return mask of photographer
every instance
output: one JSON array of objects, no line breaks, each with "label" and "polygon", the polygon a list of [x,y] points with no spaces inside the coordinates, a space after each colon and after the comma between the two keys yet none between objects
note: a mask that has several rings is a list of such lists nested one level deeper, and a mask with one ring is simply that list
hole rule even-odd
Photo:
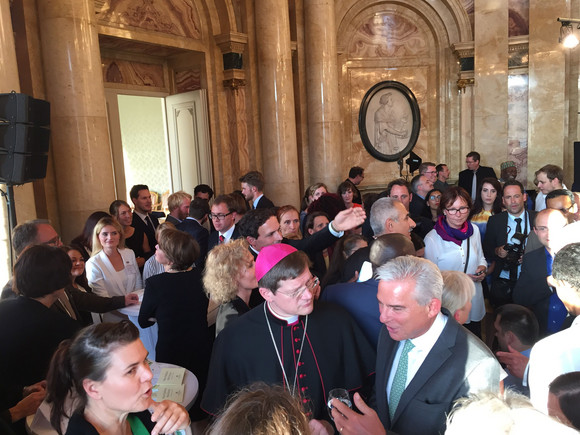
[{"label": "photographer", "polygon": [[523,185],[518,180],[508,180],[504,185],[502,201],[506,210],[491,217],[488,222],[483,244],[484,253],[488,261],[495,261],[495,266],[493,270],[491,290],[488,296],[492,305],[496,307],[513,302],[512,294],[521,270],[521,263],[528,237],[531,231],[535,213],[524,208],[527,198]]}]

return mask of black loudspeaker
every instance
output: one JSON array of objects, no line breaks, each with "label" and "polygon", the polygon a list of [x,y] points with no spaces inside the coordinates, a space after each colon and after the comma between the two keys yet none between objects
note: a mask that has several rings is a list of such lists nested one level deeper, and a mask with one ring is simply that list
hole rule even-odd
[{"label": "black loudspeaker", "polygon": [[576,141],[574,144],[574,169],[573,176],[572,191],[576,192],[580,191],[580,142]]},{"label": "black loudspeaker", "polygon": [[24,94],[19,94],[12,92],[7,94],[0,94],[0,119],[12,123],[25,123],[40,126],[50,126],[50,105],[47,101],[36,99]]},{"label": "black loudspeaker", "polygon": [[35,99],[23,94],[12,93],[8,94],[0,94],[0,182],[8,184],[22,184],[35,180],[45,178],[48,158],[50,129],[44,127],[50,124],[50,104],[46,101]]}]

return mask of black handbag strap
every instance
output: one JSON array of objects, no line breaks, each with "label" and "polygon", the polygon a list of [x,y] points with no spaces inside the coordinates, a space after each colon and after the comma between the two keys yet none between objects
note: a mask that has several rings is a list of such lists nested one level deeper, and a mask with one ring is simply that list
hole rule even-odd
[{"label": "black handbag strap", "polygon": [[470,238],[468,238],[466,239],[467,243],[467,253],[466,260],[464,268],[464,273],[466,273],[468,266],[470,254]]}]

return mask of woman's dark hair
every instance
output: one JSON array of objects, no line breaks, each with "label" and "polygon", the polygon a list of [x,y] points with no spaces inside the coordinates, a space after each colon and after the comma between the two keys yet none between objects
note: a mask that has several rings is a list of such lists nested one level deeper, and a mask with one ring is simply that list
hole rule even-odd
[{"label": "woman's dark hair", "polygon": [[576,429],[580,430],[580,413],[578,410],[578,404],[580,400],[580,371],[576,371],[560,375],[551,382],[549,386],[549,392],[555,395],[558,399],[560,408],[565,416]]},{"label": "woman's dark hair", "polygon": [[[88,283],[88,280],[86,276],[86,268],[81,275],[76,277],[74,277],[74,282],[82,287],[87,291],[90,292],[90,287]],[[79,252],[82,257],[82,252],[80,251],[78,247],[71,245],[64,245],[60,247],[67,255],[68,257],[68,253],[72,250]],[[72,264],[71,265],[71,271],[72,269]],[[72,263],[72,259],[71,262]]]},{"label": "woman's dark hair", "polygon": [[462,198],[470,209],[472,208],[472,200],[469,194],[466,190],[461,187],[455,186],[450,186],[443,192],[440,201],[439,209],[438,210],[438,214],[443,215],[443,210],[451,206],[458,198]]},{"label": "woman's dark hair", "polygon": [[494,178],[489,177],[483,179],[478,185],[476,198],[473,204],[472,210],[470,214],[469,218],[479,213],[483,210],[483,203],[481,195],[481,192],[485,183],[492,185],[497,192],[496,198],[492,206],[492,214],[499,214],[502,210],[502,187],[499,181]]},{"label": "woman's dark hair", "polygon": [[119,209],[121,206],[125,206],[131,209],[130,205],[125,201],[123,200],[116,200],[111,203],[109,207],[109,211],[110,215],[118,219],[118,213]]},{"label": "woman's dark hair", "polygon": [[355,189],[356,189],[354,185],[351,181],[347,180],[346,180],[339,184],[339,185],[337,189],[337,193],[341,195],[345,193],[349,190],[351,190],[355,195]]},{"label": "woman's dark hair", "polygon": [[189,234],[182,231],[168,229],[162,233],[164,234],[158,242],[160,248],[168,259],[173,263],[171,267],[174,270],[185,270],[191,267],[200,254],[200,247],[193,237]]},{"label": "woman's dark hair", "polygon": [[110,217],[110,215],[103,211],[96,211],[89,216],[86,221],[83,229],[81,234],[72,240],[71,244],[78,245],[92,250],[92,240],[94,228],[100,219],[106,217]]},{"label": "woman's dark hair", "polygon": [[61,343],[53,355],[47,377],[47,402],[52,404],[50,422],[54,429],[61,435],[61,418],[66,415],[65,408],[66,398],[74,388],[79,400],[78,410],[82,412],[87,404],[87,396],[83,386],[83,380],[88,379],[99,382],[103,380],[111,363],[111,353],[119,347],[135,342],[139,337],[139,330],[129,321],[125,320],[117,323],[103,323],[92,325],[81,330],[73,340],[66,340]]},{"label": "woman's dark hair", "polygon": [[350,234],[340,238],[338,242],[335,245],[329,264],[327,271],[321,281],[321,287],[323,290],[326,286],[334,284],[340,281],[344,265],[347,258],[355,252],[354,248],[361,241],[367,241],[364,236],[356,234]]},{"label": "woman's dark hair", "polygon": [[66,253],[59,248],[42,245],[33,245],[22,252],[14,266],[14,282],[17,293],[30,298],[39,298],[50,294],[58,290],[63,288],[71,283],[71,276],[72,262]]}]

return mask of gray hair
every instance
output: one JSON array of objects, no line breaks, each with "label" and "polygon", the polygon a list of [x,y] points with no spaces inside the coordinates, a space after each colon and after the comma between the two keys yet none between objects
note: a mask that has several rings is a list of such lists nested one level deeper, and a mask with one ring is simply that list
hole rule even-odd
[{"label": "gray hair", "polygon": [[28,221],[15,227],[12,233],[12,241],[14,250],[17,256],[19,256],[25,248],[31,245],[37,244],[38,225],[45,224],[50,225],[50,221],[43,219],[37,219]]},{"label": "gray hair", "polygon": [[443,280],[440,272],[436,265],[430,261],[422,258],[407,255],[395,258],[377,269],[376,274],[379,280],[384,281],[402,281],[413,280],[415,285],[414,298],[420,306],[424,306],[428,305],[432,299],[442,300],[443,284]]},{"label": "gray hair", "polygon": [[370,215],[370,224],[374,234],[376,236],[382,235],[385,231],[385,224],[388,218],[398,222],[399,214],[395,206],[395,201],[400,202],[396,199],[388,197],[386,198],[380,198],[372,205]]},{"label": "gray hair", "polygon": [[458,271],[441,271],[443,282],[442,307],[446,308],[453,315],[458,310],[462,308],[472,299],[475,294],[475,286],[473,281],[465,273]]}]

